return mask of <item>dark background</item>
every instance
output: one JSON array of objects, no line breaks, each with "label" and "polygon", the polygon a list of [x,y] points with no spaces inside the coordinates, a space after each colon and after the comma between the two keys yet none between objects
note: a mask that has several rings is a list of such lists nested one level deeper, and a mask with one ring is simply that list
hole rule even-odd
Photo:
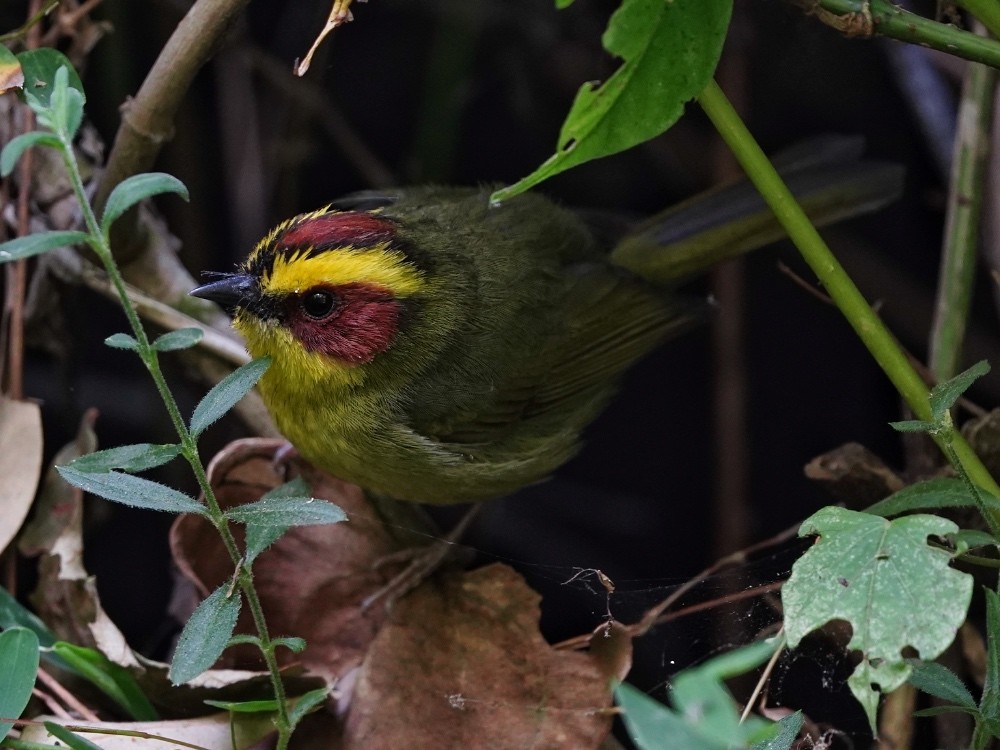
[{"label": "dark background", "polygon": [[[577,86],[615,70],[598,39],[616,3],[579,0],[560,13],[549,2],[465,0],[433,2],[373,1],[353,6],[356,18],[325,44],[303,82],[286,74],[321,26],[328,8],[322,2],[252,3],[219,55],[200,75],[178,120],[176,136],[156,164],[190,186],[191,204],[166,198],[161,204],[189,269],[229,270],[272,224],[344,193],[369,187],[381,172],[357,168],[363,151],[343,143],[346,129],[401,183],[511,183],[549,156]],[[629,373],[615,402],[588,432],[585,450],[549,482],[492,504],[466,543],[488,559],[510,560],[543,593],[544,629],[554,640],[588,631],[606,614],[605,592],[594,582],[564,585],[577,568],[600,568],[619,585],[609,604],[617,618],[631,620],[724,552],[714,489],[719,468],[713,431],[713,343],[708,326],[665,346]],[[870,156],[907,166],[903,198],[876,215],[847,222],[823,234],[909,350],[924,358],[943,221],[944,177],[933,152],[942,145],[922,136],[886,55],[892,42],[849,40],[778,0],[740,0],[723,64],[723,79],[764,148],[772,151],[824,132],[864,135]],[[746,517],[736,534],[750,544],[798,522],[831,499],[803,476],[802,466],[812,458],[847,441],[860,441],[894,465],[903,461],[899,440],[886,423],[901,414],[896,394],[839,314],[779,272],[779,260],[812,280],[792,247],[780,244],[745,261],[745,294],[737,308],[744,330],[747,422],[726,424],[743,437],[747,452]],[[97,405],[102,444],[169,440],[169,427],[136,360],[99,343],[125,323],[113,306],[85,290],[67,290],[61,303],[73,325],[64,358],[33,354],[26,379],[28,394],[43,400],[49,454],[72,435],[83,409]],[[719,181],[717,136],[694,104],[677,127],[642,147],[567,172],[539,188],[567,205],[646,215]],[[170,518],[94,503],[88,517],[87,566],[97,575],[105,606],[138,649],[161,656],[169,637],[161,610],[170,586],[165,534]],[[96,14],[113,25],[84,70],[89,115],[108,143],[118,123],[118,106],[134,91],[186,5],[182,2],[106,0]],[[643,687],[663,685],[674,670],[728,644],[747,640],[775,617],[763,605],[725,604],[704,616],[662,629],[639,644],[634,679]],[[794,545],[723,581],[710,581],[692,602],[782,576],[793,559]],[[995,315],[986,285],[978,295],[977,320],[986,348],[969,355],[969,363],[995,349]],[[850,701],[836,676],[828,692],[806,699],[815,719]],[[234,420],[211,432],[209,450],[246,431]],[[800,661],[830,678],[844,665],[819,655]],[[955,95],[962,67],[940,68],[945,88]],[[190,409],[202,391],[188,384],[183,397]],[[989,404],[995,381],[974,392]],[[5,27],[17,26],[21,16],[0,12]],[[710,283],[692,283],[692,293],[710,294]],[[190,489],[190,480],[180,474],[165,480]],[[801,701],[789,676],[788,701]]]}]

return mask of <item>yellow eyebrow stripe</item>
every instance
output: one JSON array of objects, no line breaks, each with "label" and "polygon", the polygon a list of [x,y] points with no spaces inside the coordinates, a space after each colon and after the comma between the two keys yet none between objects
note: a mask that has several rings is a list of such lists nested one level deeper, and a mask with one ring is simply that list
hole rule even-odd
[{"label": "yellow eyebrow stripe", "polygon": [[384,287],[397,297],[412,296],[423,289],[425,282],[423,274],[407,262],[403,253],[388,249],[388,245],[378,245],[370,248],[345,247],[324,251],[314,255],[303,252],[294,252],[289,255],[279,254],[275,257],[272,269],[263,283],[264,292],[277,294],[300,293],[319,284],[340,285],[355,283],[374,284]]}]

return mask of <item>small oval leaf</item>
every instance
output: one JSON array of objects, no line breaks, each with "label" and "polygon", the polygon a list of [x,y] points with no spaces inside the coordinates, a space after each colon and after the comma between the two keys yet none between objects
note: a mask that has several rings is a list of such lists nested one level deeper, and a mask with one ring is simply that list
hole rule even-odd
[{"label": "small oval leaf", "polygon": [[124,333],[116,333],[106,338],[104,342],[108,347],[134,351],[138,350],[139,344],[137,340],[131,335]]},{"label": "small oval leaf", "polygon": [[193,436],[197,437],[209,426],[225,414],[254,387],[271,363],[271,357],[264,357],[252,361],[240,367],[213,387],[196,407],[191,419],[190,430]]},{"label": "small oval leaf", "polygon": [[60,475],[72,485],[105,499],[138,508],[178,513],[186,512],[205,515],[206,511],[203,506],[192,498],[176,490],[155,482],[127,474],[112,472],[97,474],[86,473],[68,465],[56,467]]},{"label": "small oval leaf", "polygon": [[156,339],[152,344],[153,348],[160,352],[176,351],[190,348],[196,345],[203,339],[204,332],[201,328],[188,328],[180,329],[166,333]]},{"label": "small oval leaf", "polygon": [[196,608],[180,634],[168,676],[174,685],[180,685],[193,679],[210,668],[223,652],[235,628],[241,605],[241,597],[238,591],[228,595],[231,586],[227,583],[219,587]]},{"label": "small oval leaf", "polygon": [[0,263],[14,261],[44,253],[59,248],[84,243],[89,238],[86,233],[78,231],[53,231],[33,234],[0,243]]},{"label": "small oval leaf", "polygon": [[166,464],[181,453],[181,447],[176,444],[168,444],[160,445],[144,443],[121,446],[84,455],[70,462],[67,466],[85,473],[106,473],[118,468],[131,473],[140,472]]},{"label": "small oval leaf", "polygon": [[23,153],[29,148],[39,145],[60,148],[62,144],[54,134],[42,131],[25,133],[14,138],[5,145],[0,153],[0,177],[6,177],[10,175]]},{"label": "small oval leaf", "polygon": [[23,90],[29,102],[33,99],[43,108],[48,108],[53,91],[56,73],[61,68],[65,67],[67,71],[67,85],[83,95],[84,91],[82,83],[68,58],[59,51],[49,47],[43,47],[19,53],[17,57],[22,69],[25,81]]},{"label": "small oval leaf", "polygon": [[101,229],[106,235],[111,224],[138,202],[155,195],[172,192],[181,196],[185,201],[189,199],[189,193],[183,182],[171,175],[164,173],[144,173],[131,176],[117,185],[109,195],[101,221]]}]

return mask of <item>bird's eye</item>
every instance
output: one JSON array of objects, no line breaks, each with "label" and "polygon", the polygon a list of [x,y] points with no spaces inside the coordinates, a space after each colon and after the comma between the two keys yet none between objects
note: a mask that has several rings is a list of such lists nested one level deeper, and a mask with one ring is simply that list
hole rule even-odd
[{"label": "bird's eye", "polygon": [[314,290],[306,293],[301,300],[301,306],[305,313],[310,317],[316,319],[320,319],[324,318],[330,314],[334,307],[336,300],[335,296],[332,292],[324,290]]}]

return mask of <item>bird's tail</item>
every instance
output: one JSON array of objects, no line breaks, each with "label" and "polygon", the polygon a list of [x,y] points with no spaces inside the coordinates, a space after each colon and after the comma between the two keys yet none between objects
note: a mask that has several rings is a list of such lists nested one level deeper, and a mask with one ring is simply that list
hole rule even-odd
[{"label": "bird's tail", "polygon": [[[671,286],[700,273],[719,262],[783,238],[785,233],[773,213],[753,186],[745,180],[704,192],[647,219],[627,234],[613,249],[611,257],[614,262],[659,285]],[[861,159],[864,144],[861,138],[829,135],[810,139],[775,156],[772,161],[814,224],[822,225],[875,211],[896,199],[902,191],[904,171],[898,164]]]}]

